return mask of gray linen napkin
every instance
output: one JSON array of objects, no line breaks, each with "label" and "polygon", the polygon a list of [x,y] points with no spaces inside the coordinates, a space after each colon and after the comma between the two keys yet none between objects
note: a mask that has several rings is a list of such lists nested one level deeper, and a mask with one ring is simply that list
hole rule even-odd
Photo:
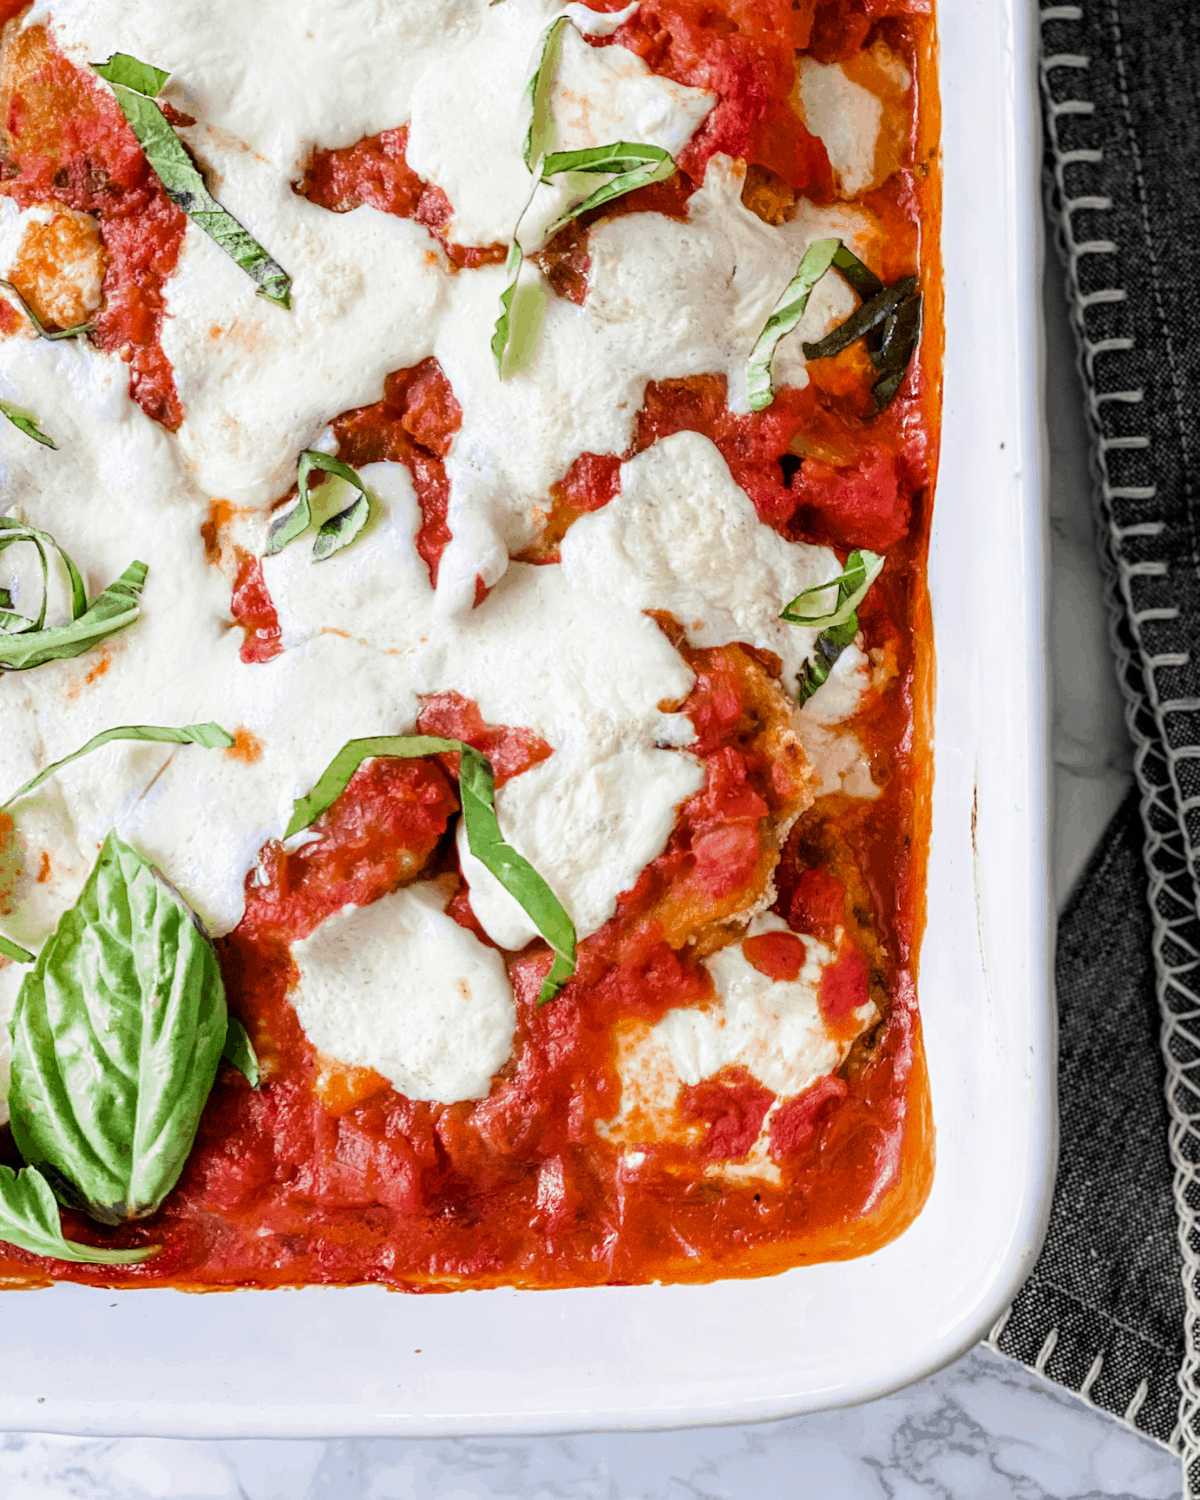
[{"label": "gray linen napkin", "polygon": [[1113,648],[1135,750],[1136,791],[1114,821],[1060,922],[1057,969],[1061,1032],[1062,1157],[1049,1237],[1034,1274],[992,1336],[996,1345],[1182,1451],[1188,1494],[1200,1498],[1200,912],[1197,905],[1200,809],[1200,303],[1200,6],[1193,0],[1043,0],[1041,65],[1051,228],[1066,270],[1096,468],[1098,541],[1108,578]]}]

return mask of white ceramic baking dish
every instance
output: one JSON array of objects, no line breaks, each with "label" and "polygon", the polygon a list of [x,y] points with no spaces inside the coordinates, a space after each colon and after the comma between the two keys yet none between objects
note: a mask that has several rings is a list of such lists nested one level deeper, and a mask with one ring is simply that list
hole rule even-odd
[{"label": "white ceramic baking dish", "polygon": [[946,362],[944,444],[930,558],[938,663],[933,847],[920,989],[937,1133],[937,1170],[930,1201],[908,1232],[875,1256],[758,1279],[701,1286],[469,1292],[413,1298],[372,1288],[196,1296],[160,1291],[113,1293],[71,1286],[3,1296],[0,1326],[0,1426],[106,1434],[253,1435],[501,1433],[687,1424],[769,1417],[872,1398],[953,1359],[984,1333],[1020,1285],[1041,1240],[1054,1166],[1054,1037],[1050,981],[1043,523],[1039,421],[1037,134],[1030,7],[1023,0],[941,0],[945,181]]}]

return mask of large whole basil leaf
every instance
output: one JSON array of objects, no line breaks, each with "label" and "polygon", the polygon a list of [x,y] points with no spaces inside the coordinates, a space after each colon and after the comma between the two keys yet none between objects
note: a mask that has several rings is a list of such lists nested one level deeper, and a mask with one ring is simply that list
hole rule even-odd
[{"label": "large whole basil leaf", "polygon": [[257,284],[259,295],[286,308],[290,307],[290,277],[255,239],[210,193],[202,176],[153,97],[164,87],[169,74],[124,53],[115,53],[104,63],[92,64],[93,69],[111,85],[124,116],[172,202],[197,223]]},{"label": "large whole basil leaf", "polygon": [[0,1166],[0,1240],[40,1256],[78,1263],[108,1265],[131,1264],[141,1262],[158,1253],[160,1246],[148,1246],[127,1250],[113,1250],[88,1246],[63,1237],[58,1204],[47,1181],[35,1167],[27,1167],[18,1172],[7,1166]]},{"label": "large whole basil leaf", "polygon": [[295,802],[285,839],[301,831],[332,806],[364,760],[384,756],[411,758],[444,753],[460,754],[460,796],[469,849],[522,907],[556,955],[540,991],[539,1005],[553,998],[576,970],[576,935],[572,919],[549,886],[528,861],[503,838],[494,806],[494,777],[490,763],[479,751],[459,740],[435,736],[413,735],[364,738],[348,742],[325,770],[311,793]]},{"label": "large whole basil leaf", "polygon": [[227,1015],[223,983],[214,948],[183,899],[137,851],[110,832],[77,904],[65,914],[22,984],[12,1022],[13,1050],[9,1102],[13,1139],[28,1162],[46,1168],[61,1195],[102,1222],[113,1224],[150,1215],[174,1185],[191,1149],[226,1039]]}]

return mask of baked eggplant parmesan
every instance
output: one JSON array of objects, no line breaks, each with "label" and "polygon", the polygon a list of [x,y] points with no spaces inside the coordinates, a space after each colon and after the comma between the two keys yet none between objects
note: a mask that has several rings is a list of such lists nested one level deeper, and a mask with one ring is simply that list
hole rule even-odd
[{"label": "baked eggplant parmesan", "polygon": [[43,0],[0,12],[0,1000],[7,1123],[0,1136],[0,1279],[13,1288],[57,1280],[194,1289],[373,1282],[404,1290],[713,1280],[872,1251],[912,1222],[932,1182],[933,1130],[916,997],[929,819],[932,648],[925,571],[940,408],[941,316],[935,38],[929,0],[268,0]]}]

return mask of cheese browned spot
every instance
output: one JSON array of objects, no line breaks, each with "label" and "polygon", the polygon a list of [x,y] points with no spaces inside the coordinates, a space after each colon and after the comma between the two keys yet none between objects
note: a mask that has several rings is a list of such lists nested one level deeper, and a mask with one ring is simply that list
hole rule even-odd
[{"label": "cheese browned spot", "polygon": [[34,206],[48,216],[44,222],[32,217],[26,225],[17,253],[7,275],[43,323],[54,330],[74,327],[90,321],[101,307],[103,282],[108,260],[96,221],[88,215],[70,209],[61,204],[53,202]]}]

